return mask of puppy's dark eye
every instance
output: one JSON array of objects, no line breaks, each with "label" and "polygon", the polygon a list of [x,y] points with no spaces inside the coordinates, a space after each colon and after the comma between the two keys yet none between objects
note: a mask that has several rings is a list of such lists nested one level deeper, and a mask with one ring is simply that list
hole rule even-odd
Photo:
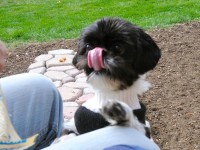
[{"label": "puppy's dark eye", "polygon": [[112,49],[112,51],[118,54],[123,54],[124,50],[122,49],[120,45],[114,44],[116,45],[113,45],[111,49]]},{"label": "puppy's dark eye", "polygon": [[86,50],[90,50],[94,48],[89,44],[86,45]]}]

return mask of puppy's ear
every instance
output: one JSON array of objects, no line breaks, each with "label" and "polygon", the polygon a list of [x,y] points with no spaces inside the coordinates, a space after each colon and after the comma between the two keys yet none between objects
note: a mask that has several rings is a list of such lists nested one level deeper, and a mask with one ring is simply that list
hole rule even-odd
[{"label": "puppy's ear", "polygon": [[159,48],[152,38],[141,29],[139,29],[139,33],[137,41],[137,56],[134,67],[137,71],[139,74],[143,74],[150,70],[152,70],[157,64],[161,56],[161,52]]}]

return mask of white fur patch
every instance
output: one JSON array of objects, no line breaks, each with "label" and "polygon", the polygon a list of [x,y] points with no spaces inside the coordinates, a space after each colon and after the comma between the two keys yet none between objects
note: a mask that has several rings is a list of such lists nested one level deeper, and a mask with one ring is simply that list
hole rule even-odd
[{"label": "white fur patch", "polygon": [[97,75],[94,73],[88,77],[88,83],[93,87],[95,94],[95,96],[91,99],[86,101],[83,105],[85,107],[95,112],[99,112],[99,109],[109,100],[113,100],[125,102],[127,105],[133,109],[140,109],[141,107],[139,103],[138,95],[141,95],[149,89],[151,85],[150,84],[149,82],[145,80],[146,76],[147,75],[143,75],[138,78],[134,83],[134,84],[127,89],[123,90],[116,90],[119,86],[119,81],[110,79],[107,77],[103,75]]}]

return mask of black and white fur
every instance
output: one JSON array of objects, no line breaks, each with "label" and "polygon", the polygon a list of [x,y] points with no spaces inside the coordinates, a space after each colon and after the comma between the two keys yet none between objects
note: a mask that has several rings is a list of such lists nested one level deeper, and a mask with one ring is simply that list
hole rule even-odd
[{"label": "black and white fur", "polygon": [[[120,125],[132,127],[147,135],[145,128],[145,119],[146,107],[139,101],[138,96],[142,94],[149,89],[150,85],[145,79],[147,72],[155,67],[160,58],[161,53],[159,48],[151,37],[140,28],[130,22],[117,18],[104,18],[99,20],[85,29],[82,34],[79,40],[77,53],[74,58],[73,61],[74,66],[81,70],[83,69],[88,77],[87,82],[91,85],[94,90],[95,94],[94,98],[91,99],[84,103],[77,111],[74,118],[75,128],[72,129],[75,130],[80,134],[88,132],[109,125]],[[104,49],[103,54],[103,60],[106,67],[96,72],[94,69],[88,67],[87,58],[88,52],[96,47],[100,47]]]}]

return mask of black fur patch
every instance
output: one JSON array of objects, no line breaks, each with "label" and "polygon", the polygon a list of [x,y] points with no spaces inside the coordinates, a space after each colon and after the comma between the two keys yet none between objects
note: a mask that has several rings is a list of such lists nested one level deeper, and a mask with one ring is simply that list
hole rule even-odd
[{"label": "black fur patch", "polygon": [[86,108],[87,107],[80,106],[77,110],[74,117],[75,121],[75,123],[77,130],[80,133],[78,134],[83,134],[88,132],[93,131],[97,129],[99,129],[109,125],[109,124],[103,117],[103,116],[98,113],[96,113]]},{"label": "black fur patch", "polygon": [[88,67],[87,60],[87,56],[88,52],[96,47],[100,47],[104,49],[103,56],[103,60],[105,65],[105,69],[100,70],[100,73],[105,74],[109,78],[114,80],[118,80],[120,83],[119,90],[125,89],[132,85],[134,81],[138,79],[139,75],[143,74],[155,67],[159,59],[161,54],[160,50],[152,38],[140,28],[133,24],[127,21],[121,19],[115,18],[106,18],[99,20],[84,30],[79,40],[78,46],[78,50],[73,60],[73,64],[79,69],[84,69],[87,75],[88,75],[95,70]]}]

